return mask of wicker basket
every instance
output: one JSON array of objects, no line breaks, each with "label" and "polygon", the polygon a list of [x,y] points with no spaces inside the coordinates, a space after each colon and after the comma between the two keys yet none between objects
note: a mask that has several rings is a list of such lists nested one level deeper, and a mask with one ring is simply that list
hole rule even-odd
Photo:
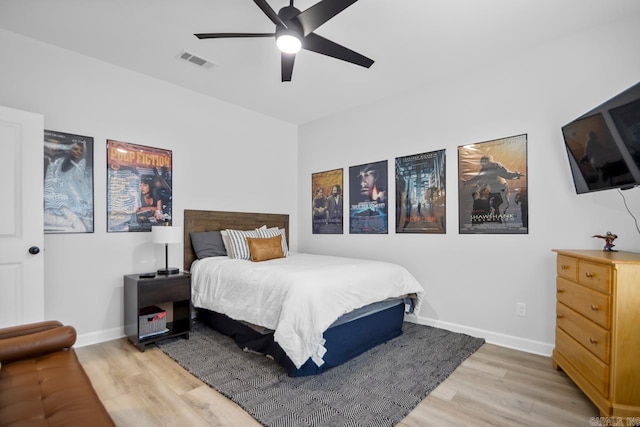
[{"label": "wicker basket", "polygon": [[145,338],[151,336],[162,334],[168,332],[166,325],[166,311],[156,306],[151,306],[140,309],[139,324],[139,338]]}]

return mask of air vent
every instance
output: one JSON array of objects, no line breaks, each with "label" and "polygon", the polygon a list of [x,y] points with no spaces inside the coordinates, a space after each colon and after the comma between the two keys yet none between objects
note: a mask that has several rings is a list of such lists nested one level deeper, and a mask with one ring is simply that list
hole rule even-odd
[{"label": "air vent", "polygon": [[209,69],[213,67],[214,63],[191,53],[186,51],[182,51],[178,58],[188,62],[201,68]]}]

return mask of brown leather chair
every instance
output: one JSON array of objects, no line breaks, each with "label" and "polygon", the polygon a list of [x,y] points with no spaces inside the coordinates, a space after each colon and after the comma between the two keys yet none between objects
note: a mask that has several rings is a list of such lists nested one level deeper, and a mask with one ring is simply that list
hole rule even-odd
[{"label": "brown leather chair", "polygon": [[76,330],[71,326],[65,326],[57,321],[46,321],[0,329],[0,427],[23,425],[36,426],[85,426],[98,427],[115,425],[95,392],[72,347],[76,340]]}]

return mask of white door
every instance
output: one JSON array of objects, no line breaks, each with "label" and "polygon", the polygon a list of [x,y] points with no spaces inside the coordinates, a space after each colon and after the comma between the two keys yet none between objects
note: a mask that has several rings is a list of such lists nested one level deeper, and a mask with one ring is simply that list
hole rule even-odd
[{"label": "white door", "polygon": [[0,106],[0,150],[3,160],[0,170],[0,327],[44,320],[44,266],[43,245],[44,241],[43,224],[43,145],[44,123],[43,116]]}]

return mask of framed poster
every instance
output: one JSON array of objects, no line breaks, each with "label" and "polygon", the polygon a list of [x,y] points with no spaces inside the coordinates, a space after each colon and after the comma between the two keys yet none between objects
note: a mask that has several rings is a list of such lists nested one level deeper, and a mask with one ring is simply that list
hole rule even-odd
[{"label": "framed poster", "polygon": [[44,232],[48,234],[63,233],[94,233],[94,197],[93,174],[93,138],[49,130],[45,130],[44,135]]},{"label": "framed poster", "polygon": [[505,138],[458,147],[459,199],[459,234],[528,234],[527,165],[527,134]]},{"label": "framed poster", "polygon": [[313,234],[343,234],[343,221],[344,207],[342,190],[343,186],[343,169],[336,169],[336,170],[314,173],[312,175],[312,222]]},{"label": "framed poster", "polygon": [[396,233],[423,233],[442,234],[446,233],[445,149],[442,150],[402,157],[395,158],[396,176]]},{"label": "framed poster", "polygon": [[388,220],[387,187],[388,183],[387,170],[387,160],[378,162],[349,167],[349,175],[350,195],[349,199],[350,229],[350,234],[388,234]]},{"label": "framed poster", "polygon": [[124,232],[151,231],[152,226],[172,221],[172,151],[111,140],[107,140],[107,232]]}]

